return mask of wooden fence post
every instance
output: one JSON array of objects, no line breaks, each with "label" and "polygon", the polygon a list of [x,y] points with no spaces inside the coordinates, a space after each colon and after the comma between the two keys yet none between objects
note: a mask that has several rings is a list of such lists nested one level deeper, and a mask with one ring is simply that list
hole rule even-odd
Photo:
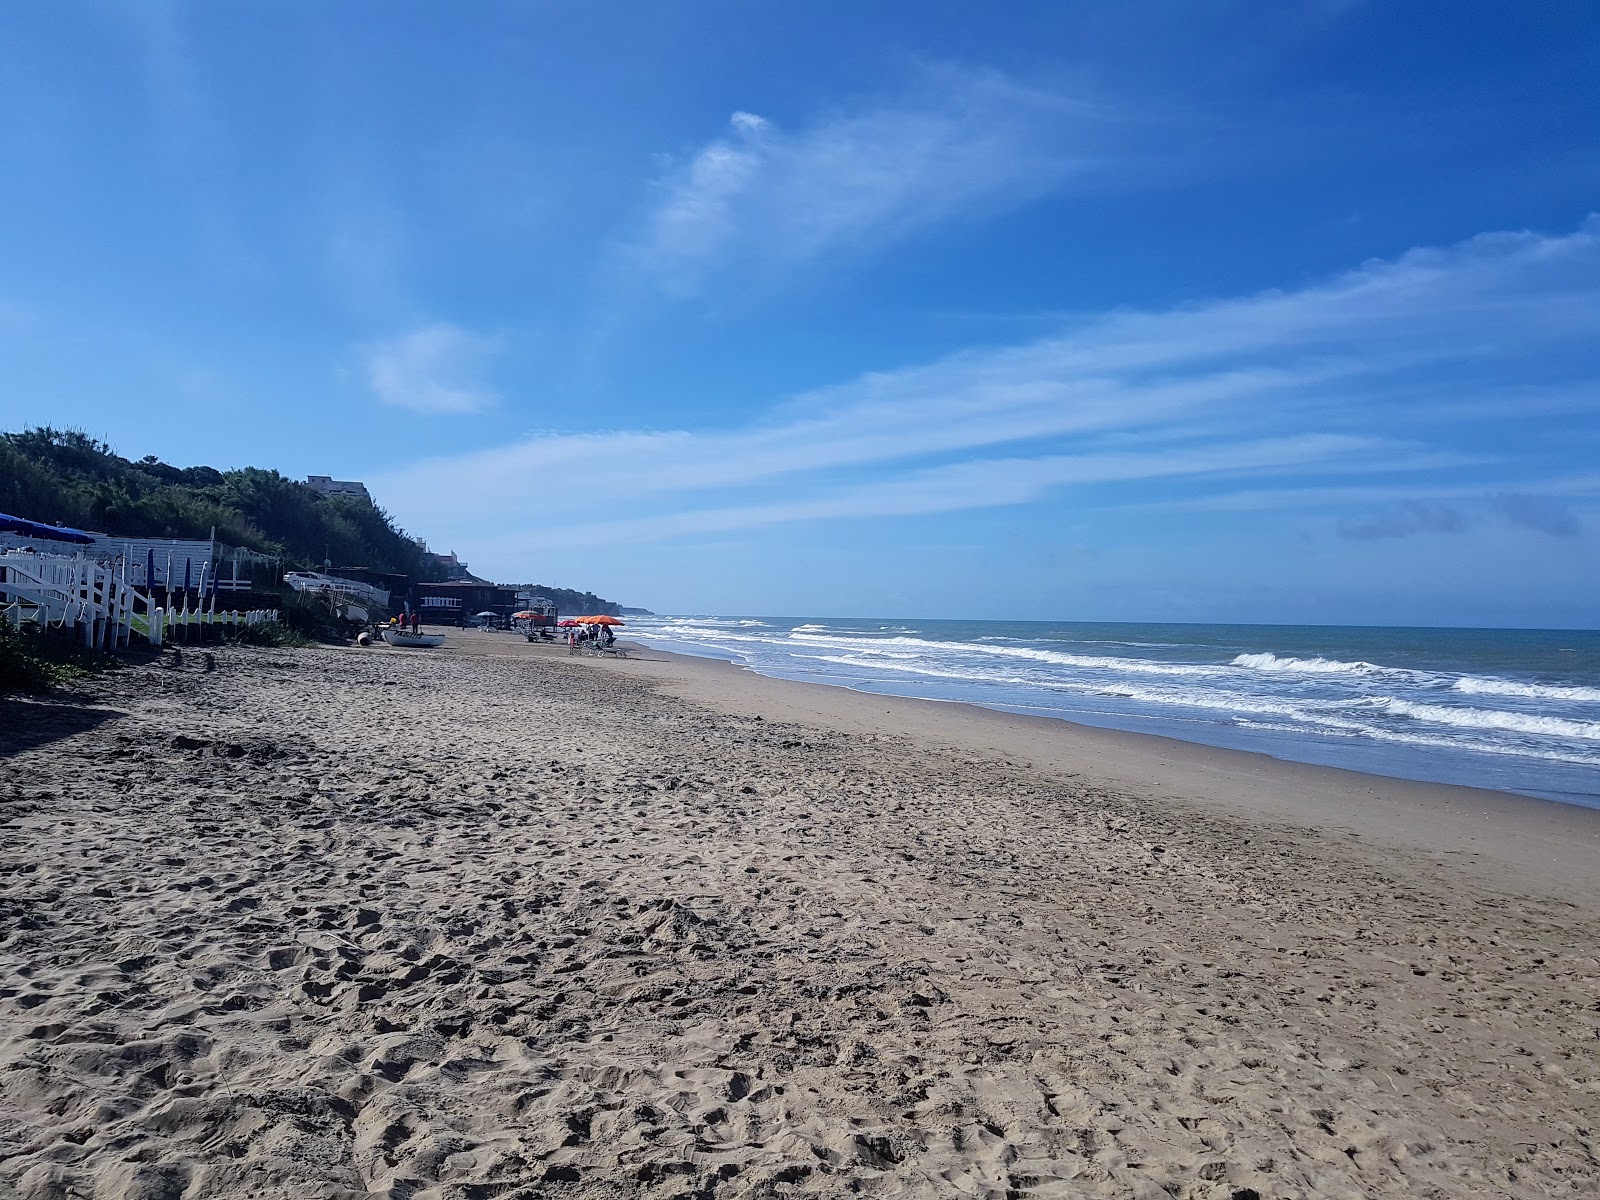
[{"label": "wooden fence post", "polygon": [[80,609],[86,609],[84,624],[84,642],[87,647],[93,649],[96,645],[96,632],[97,616],[93,603],[93,569],[87,561],[80,559],[77,574],[79,583]]}]

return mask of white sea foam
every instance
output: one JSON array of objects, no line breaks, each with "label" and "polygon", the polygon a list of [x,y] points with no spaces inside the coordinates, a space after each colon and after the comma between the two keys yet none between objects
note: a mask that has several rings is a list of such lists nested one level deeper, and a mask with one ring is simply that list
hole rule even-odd
[{"label": "white sea foam", "polygon": [[1505,679],[1465,676],[1455,682],[1454,689],[1463,693],[1478,695],[1496,695],[1586,703],[1600,703],[1600,688],[1519,682]]},{"label": "white sea foam", "polygon": [[919,666],[909,662],[885,661],[879,658],[866,658],[837,655],[822,654],[804,657],[811,659],[869,670],[885,669],[943,679],[1031,687],[1041,686],[1046,681],[1022,676],[1008,676],[987,672],[964,671],[941,667]]},{"label": "white sea foam", "polygon": [[667,628],[685,631],[694,630],[714,630],[732,628],[768,627],[765,622],[753,619],[736,619],[713,617],[677,617],[668,619]]},{"label": "white sea foam", "polygon": [[[966,642],[942,641],[900,626],[834,626],[815,621],[779,630],[748,618],[668,618],[648,634],[693,648],[722,651],[758,669],[870,689],[876,680],[926,678],[925,694],[1082,717],[1136,718],[1212,726],[1235,725],[1288,734],[1525,758],[1572,766],[1600,766],[1600,720],[1580,720],[1562,705],[1600,703],[1600,689],[1381,666],[1372,662],[1260,652],[1198,662],[1139,657],[1137,642],[1072,643],[1064,638],[1023,639],[986,633]],[[1502,707],[1451,706],[1436,700],[1452,694],[1506,697]],[[1068,648],[1127,645],[1134,654],[1072,653]],[[1203,655],[1203,647],[1159,646]]]},{"label": "white sea foam", "polygon": [[[1480,753],[1523,758],[1532,758],[1568,765],[1600,766],[1600,756],[1564,749],[1543,749],[1524,745],[1482,741],[1464,742],[1458,738],[1379,728],[1351,723],[1320,725],[1314,729],[1319,735],[1358,738],[1370,738],[1394,744],[1451,751],[1469,750]],[[1239,725],[1273,731],[1300,734],[1307,732],[1306,727],[1289,723],[1258,721],[1240,718]]]},{"label": "white sea foam", "polygon": [[1385,670],[1377,665],[1361,661],[1349,662],[1319,657],[1308,659],[1287,656],[1281,657],[1269,652],[1239,654],[1232,661],[1232,665],[1260,671],[1309,673],[1314,674],[1367,674]]},{"label": "white sea foam", "polygon": [[[1283,731],[1349,737],[1366,737],[1397,744],[1535,758],[1570,764],[1600,765],[1600,757],[1571,748],[1546,748],[1500,742],[1480,737],[1452,736],[1386,728],[1357,716],[1362,710],[1371,711],[1377,705],[1360,699],[1306,705],[1205,688],[1177,689],[1142,686],[1126,682],[1091,684],[1086,682],[1052,681],[1050,690],[1107,695],[1149,704],[1207,710],[1226,715],[1243,724],[1259,725]],[[884,669],[958,681],[1037,687],[1041,681],[1033,678],[935,668],[869,659],[822,655],[823,661],[869,669]],[[1600,737],[1600,723],[1565,722],[1554,718],[1526,717],[1527,726],[1515,722],[1524,714],[1492,713],[1492,718],[1511,718],[1511,725],[1492,720],[1454,722],[1462,730],[1491,732],[1501,730],[1575,736],[1542,724],[1591,726],[1596,732],[1577,736]],[[1455,713],[1483,710],[1454,710],[1391,700],[1377,702],[1390,713],[1409,708]],[[1251,717],[1279,717],[1281,722],[1250,721]]]},{"label": "white sea foam", "polygon": [[1586,705],[1600,703],[1600,688],[1390,666],[1363,660],[1267,652],[1221,653],[1206,647],[1042,636],[1036,640],[972,631],[964,641],[943,640],[904,626],[811,622],[775,629],[747,618],[680,618],[641,628],[640,633],[688,648],[721,651],[765,673],[790,674],[868,690],[902,679],[890,689],[1057,715],[1174,722],[1214,727],[1247,726],[1284,735],[1362,740],[1430,750],[1513,756],[1587,768],[1600,765],[1600,722]]},{"label": "white sea foam", "polygon": [[[1285,720],[1269,723],[1278,730],[1349,737],[1367,737],[1398,744],[1528,757],[1573,764],[1600,765],[1600,757],[1567,748],[1544,748],[1498,742],[1480,737],[1452,736],[1386,728],[1358,715],[1380,707],[1385,711],[1426,719],[1420,714],[1401,711],[1404,707],[1453,713],[1476,712],[1483,710],[1455,710],[1388,699],[1375,702],[1355,699],[1308,705],[1207,688],[1179,689],[1143,686],[1128,682],[1095,683],[1063,680],[1045,683],[1051,690],[1106,695],[1149,704],[1208,710],[1248,724],[1269,724],[1250,721],[1250,717],[1277,717]],[[1044,681],[1034,678],[892,662],[859,657],[819,655],[821,661],[867,669],[884,669],[936,678],[1000,685],[1039,687]],[[1554,720],[1557,725],[1591,725],[1597,732],[1586,736],[1600,737],[1600,723],[1563,722],[1553,718],[1526,717],[1527,727],[1514,722],[1524,714],[1494,713],[1492,717],[1513,719],[1511,724],[1482,721],[1439,722],[1466,730],[1489,732],[1503,730],[1564,736],[1560,730],[1539,723]]]},{"label": "white sea foam", "polygon": [[1438,724],[1477,730],[1498,730],[1560,738],[1574,738],[1600,740],[1600,721],[1581,721],[1551,716],[1484,709],[1451,707],[1390,698],[1380,702],[1388,713]]},{"label": "white sea foam", "polygon": [[1172,663],[1113,656],[1080,655],[1021,646],[1004,646],[971,642],[943,642],[905,636],[883,637],[856,637],[796,632],[790,635],[792,641],[812,645],[825,645],[852,652],[904,656],[905,650],[928,651],[944,654],[957,652],[974,655],[1005,657],[1079,668],[1161,675],[1215,677],[1225,673],[1225,668],[1216,665]]}]

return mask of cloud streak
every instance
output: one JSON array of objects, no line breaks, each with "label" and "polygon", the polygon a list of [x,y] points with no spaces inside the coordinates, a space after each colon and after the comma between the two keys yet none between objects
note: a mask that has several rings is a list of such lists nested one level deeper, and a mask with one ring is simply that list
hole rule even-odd
[{"label": "cloud streak", "polygon": [[1508,493],[1497,497],[1495,503],[1501,514],[1514,525],[1546,534],[1553,537],[1574,538],[1581,534],[1581,524],[1569,505],[1548,497],[1515,493]]},{"label": "cloud streak", "polygon": [[1370,540],[1407,537],[1425,533],[1462,533],[1468,528],[1468,522],[1460,510],[1448,505],[1412,500],[1400,502],[1362,520],[1341,522],[1338,528],[1339,536],[1352,540]]},{"label": "cloud streak", "polygon": [[670,294],[693,294],[711,274],[735,260],[789,266],[844,249],[870,248],[902,238],[938,222],[1001,210],[1028,202],[1097,167],[1113,119],[1105,108],[1015,82],[995,72],[972,72],[946,66],[927,68],[909,93],[824,119],[790,133],[765,117],[742,111],[731,114],[727,132],[707,143],[657,181],[658,200],[626,247],[625,259]]},{"label": "cloud streak", "polygon": [[629,517],[545,530],[524,543],[528,550],[550,546],[649,541],[810,521],[921,516],[1029,503],[1061,487],[1205,477],[1229,477],[1336,463],[1349,454],[1386,450],[1376,440],[1320,435],[1244,443],[1169,450],[1162,452],[984,459],[917,470],[880,481],[820,489],[811,494],[769,503],[716,507],[658,515]]},{"label": "cloud streak", "polygon": [[[914,515],[1035,502],[1065,488],[1116,488],[1163,480],[1203,489],[1244,473],[1285,483],[1237,496],[1292,496],[1380,472],[1411,479],[1470,468],[1479,475],[1469,490],[1481,498],[1494,491],[1496,463],[1450,442],[1452,406],[1487,420],[1515,421],[1505,384],[1535,358],[1548,369],[1570,360],[1575,379],[1592,377],[1594,340],[1600,337],[1600,221],[1592,219],[1570,235],[1495,234],[1362,267],[1316,286],[1152,312],[1109,313],[1020,346],[962,353],[920,366],[876,373],[795,397],[748,426],[708,430],[632,430],[538,437],[472,455],[420,463],[381,482],[386,490],[443,498],[429,519],[472,526],[534,479],[545,496],[584,498],[569,527],[577,538],[644,539],[811,520]],[[1443,501],[1420,494],[1402,496],[1370,518],[1346,518],[1345,537],[1372,538],[1459,528]],[[1507,500],[1499,511],[1508,519],[1552,534],[1573,527],[1558,507]],[[1542,496],[1511,463],[1499,489]],[[1581,404],[1572,388],[1556,383],[1562,405]]]},{"label": "cloud streak", "polygon": [[366,379],[373,393],[383,403],[417,413],[433,414],[478,412],[496,404],[497,396],[481,381],[485,363],[498,348],[497,340],[471,333],[449,323],[433,323],[368,347],[365,358]]}]

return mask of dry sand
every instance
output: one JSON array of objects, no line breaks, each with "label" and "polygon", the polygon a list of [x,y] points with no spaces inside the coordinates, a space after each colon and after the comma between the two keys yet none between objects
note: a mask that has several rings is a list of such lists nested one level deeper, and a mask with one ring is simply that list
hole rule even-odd
[{"label": "dry sand", "polygon": [[78,700],[0,703],[0,1194],[96,1197],[966,1196],[1029,1197],[1594,1196],[1600,1188],[1600,967],[1595,932],[1598,813],[1462,789],[1428,788],[989,713],[763,680],[723,665],[653,656],[618,663],[569,658],[500,634],[453,634],[445,651],[225,649],[128,669]]}]

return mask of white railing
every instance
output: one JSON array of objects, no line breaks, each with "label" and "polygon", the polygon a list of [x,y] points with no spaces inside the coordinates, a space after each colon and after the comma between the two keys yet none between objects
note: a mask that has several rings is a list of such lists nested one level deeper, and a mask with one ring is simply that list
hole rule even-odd
[{"label": "white railing", "polygon": [[352,600],[358,603],[388,607],[391,595],[388,590],[359,581],[312,572],[286,572],[283,576],[284,583],[299,592],[322,595],[341,600]]},{"label": "white railing", "polygon": [[133,631],[135,608],[143,598],[113,572],[83,555],[69,557],[17,551],[0,552],[0,602],[6,603],[7,615],[15,626],[29,619],[43,626],[62,628],[80,635],[85,646],[106,649],[127,645]]},{"label": "white railing", "polygon": [[[0,616],[19,628],[24,621],[66,630],[88,647],[109,650],[128,645],[135,633],[157,646],[174,637],[184,640],[203,638],[207,627],[235,627],[277,622],[275,610],[217,611],[214,593],[208,607],[202,599],[191,608],[187,594],[180,605],[156,606],[153,597],[140,592],[126,582],[127,562],[117,568],[105,567],[84,555],[66,556],[46,555],[25,551],[0,551]],[[201,595],[205,593],[205,578],[202,574]]]},{"label": "white railing", "polygon": [[153,609],[145,625],[146,636],[151,645],[160,646],[165,641],[174,639],[186,641],[203,639],[207,628],[235,628],[277,623],[280,614],[274,610],[216,611],[214,607],[189,609],[186,599],[182,607],[165,608],[158,606]]}]

